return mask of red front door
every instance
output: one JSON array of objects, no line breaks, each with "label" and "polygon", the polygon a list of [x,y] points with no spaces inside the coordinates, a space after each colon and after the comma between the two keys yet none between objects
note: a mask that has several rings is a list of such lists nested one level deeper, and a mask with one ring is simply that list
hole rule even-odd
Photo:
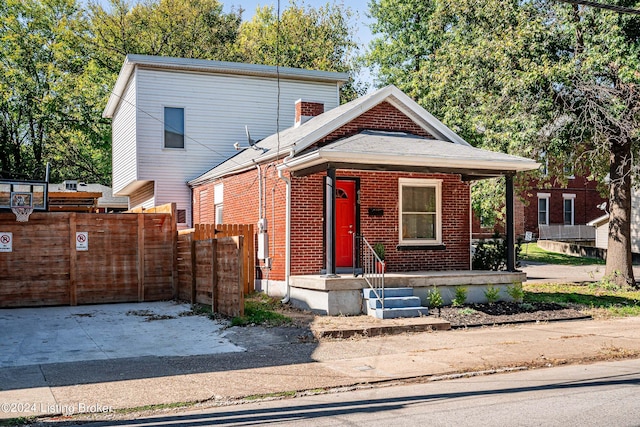
[{"label": "red front door", "polygon": [[356,182],[352,180],[336,180],[336,267],[353,267],[353,238],[356,231]]}]

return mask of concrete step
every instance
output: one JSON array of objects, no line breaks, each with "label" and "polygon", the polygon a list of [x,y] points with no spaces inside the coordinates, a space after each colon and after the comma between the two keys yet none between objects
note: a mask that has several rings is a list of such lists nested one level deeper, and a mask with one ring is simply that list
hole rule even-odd
[{"label": "concrete step", "polygon": [[[419,297],[413,296],[408,297],[390,297],[384,298],[384,308],[400,308],[421,307],[421,301]],[[373,298],[368,300],[369,307],[374,308],[382,308],[382,301]]]},{"label": "concrete step", "polygon": [[[384,298],[395,297],[404,297],[413,296],[413,288],[384,288]],[[363,289],[363,294],[365,299],[377,298],[376,297],[374,292],[371,288]]]},{"label": "concrete step", "polygon": [[402,318],[428,316],[428,307],[414,307],[412,308],[385,308],[384,310],[380,309],[375,309],[375,313],[374,317],[381,319]]}]

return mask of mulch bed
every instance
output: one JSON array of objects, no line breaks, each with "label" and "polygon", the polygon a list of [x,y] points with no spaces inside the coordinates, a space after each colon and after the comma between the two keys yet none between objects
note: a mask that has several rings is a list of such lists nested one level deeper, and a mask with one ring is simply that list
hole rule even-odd
[{"label": "mulch bed", "polygon": [[591,317],[574,308],[553,303],[530,303],[498,302],[493,304],[466,304],[459,307],[443,306],[438,314],[438,309],[430,309],[430,316],[438,316],[450,322],[453,328],[480,326],[489,326],[501,324],[509,324],[533,322],[543,322],[567,320],[587,319]]}]

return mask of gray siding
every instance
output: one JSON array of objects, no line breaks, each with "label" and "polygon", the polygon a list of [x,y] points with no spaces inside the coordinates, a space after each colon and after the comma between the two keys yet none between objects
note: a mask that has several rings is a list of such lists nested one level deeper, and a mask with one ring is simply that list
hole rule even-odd
[{"label": "gray siding", "polygon": [[123,189],[123,188],[137,179],[136,133],[136,76],[134,72],[131,78],[124,93],[123,100],[120,102],[112,120],[112,159],[113,181],[112,186],[114,195]]}]

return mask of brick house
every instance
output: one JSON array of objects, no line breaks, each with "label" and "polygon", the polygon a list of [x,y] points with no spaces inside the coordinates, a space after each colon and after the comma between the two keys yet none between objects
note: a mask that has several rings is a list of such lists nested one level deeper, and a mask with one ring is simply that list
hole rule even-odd
[{"label": "brick house", "polygon": [[[189,183],[192,189],[194,222],[257,223],[260,230],[258,238],[259,254],[258,282],[263,290],[297,300],[298,305],[331,314],[360,312],[363,284],[356,283],[352,273],[358,268],[360,247],[353,235],[364,237],[370,244],[381,243],[385,246],[388,277],[414,272],[463,272],[462,283],[480,283],[469,277],[471,232],[470,181],[503,175],[507,176],[507,207],[513,204],[513,175],[520,171],[536,169],[539,164],[529,159],[474,148],[394,86],[390,86],[325,112],[321,102],[297,100],[295,126],[243,148],[240,152]],[[512,283],[523,278],[508,275],[501,278],[487,276],[487,283]],[[507,213],[513,219],[512,209]]]},{"label": "brick house", "polygon": [[[594,240],[596,236],[593,228],[589,226],[589,222],[601,217],[604,212],[602,208],[607,201],[601,194],[597,187],[598,183],[593,180],[589,180],[584,176],[572,175],[566,178],[566,184],[553,177],[542,179],[528,179],[521,189],[517,185],[515,190],[517,194],[514,205],[515,219],[515,236],[524,236],[525,232],[531,232],[534,238],[557,240]],[[474,215],[473,222],[473,239],[489,238],[496,232],[504,234],[504,223],[499,223],[484,226],[478,215]]]}]

